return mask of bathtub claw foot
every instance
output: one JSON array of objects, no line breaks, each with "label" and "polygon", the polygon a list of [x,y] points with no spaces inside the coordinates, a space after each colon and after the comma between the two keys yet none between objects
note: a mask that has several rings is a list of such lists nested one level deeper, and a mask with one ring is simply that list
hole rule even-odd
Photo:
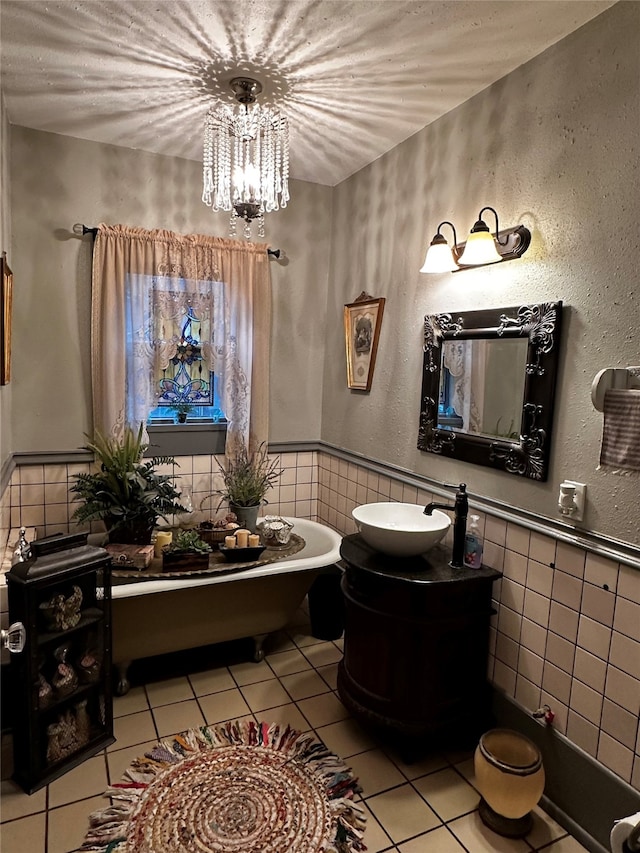
[{"label": "bathtub claw foot", "polygon": [[116,663],[115,668],[117,672],[118,679],[116,687],[116,695],[123,696],[129,692],[131,686],[127,676],[128,676],[128,671],[131,661],[126,661],[124,662]]},{"label": "bathtub claw foot", "polygon": [[254,653],[253,658],[254,662],[258,663],[262,661],[265,657],[265,653],[263,647],[264,642],[268,636],[268,632],[267,634],[254,635],[252,638],[254,643]]}]

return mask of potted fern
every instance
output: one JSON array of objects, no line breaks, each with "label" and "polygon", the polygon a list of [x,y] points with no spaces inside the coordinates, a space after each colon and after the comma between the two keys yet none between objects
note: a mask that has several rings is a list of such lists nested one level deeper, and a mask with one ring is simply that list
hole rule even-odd
[{"label": "potted fern", "polygon": [[151,535],[159,517],[163,519],[186,510],[179,502],[180,494],[171,475],[159,474],[156,470],[157,466],[176,463],[173,457],[163,456],[142,459],[148,445],[143,442],[143,423],[137,432],[127,425],[121,438],[106,437],[97,429],[94,438],[83,448],[93,452],[98,468],[95,472],[74,475],[75,481],[70,490],[81,502],[71,517],[78,523],[104,521],[111,543],[146,545],[151,542]]},{"label": "potted fern", "polygon": [[224,488],[217,492],[228,502],[230,511],[236,515],[240,526],[255,532],[260,505],[267,502],[265,498],[267,492],[281,476],[282,470],[279,466],[279,458],[269,459],[267,445],[264,441],[255,452],[249,453],[244,444],[222,464],[219,460],[218,465],[223,478]]}]

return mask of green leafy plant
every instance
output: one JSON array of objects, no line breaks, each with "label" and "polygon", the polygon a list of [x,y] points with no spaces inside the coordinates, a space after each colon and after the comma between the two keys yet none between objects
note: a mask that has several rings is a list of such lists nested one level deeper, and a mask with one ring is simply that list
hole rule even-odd
[{"label": "green leafy plant", "polygon": [[176,554],[181,553],[194,553],[203,554],[211,552],[211,546],[199,537],[197,530],[180,530],[169,545],[163,548],[164,553]]},{"label": "green leafy plant", "polygon": [[119,439],[105,436],[96,429],[93,439],[83,449],[93,452],[98,468],[96,472],[73,475],[75,481],[69,490],[82,501],[71,517],[80,523],[101,520],[105,521],[111,542],[143,544],[150,542],[151,532],[159,517],[164,518],[187,510],[179,503],[180,493],[175,487],[173,476],[156,473],[157,466],[175,463],[174,457],[160,456],[142,460],[148,445],[143,442],[143,423],[136,432],[128,425]]},{"label": "green leafy plant", "polygon": [[182,402],[173,403],[167,407],[176,412],[179,422],[185,422],[189,413],[192,410],[193,406],[190,402],[180,401]]},{"label": "green leafy plant", "polygon": [[249,453],[245,445],[241,446],[232,456],[226,459],[224,464],[218,461],[218,465],[223,477],[224,489],[216,492],[230,503],[243,507],[255,506],[265,502],[265,496],[267,492],[278,480],[283,472],[279,464],[279,458],[269,459],[267,445],[264,441],[255,452]]}]

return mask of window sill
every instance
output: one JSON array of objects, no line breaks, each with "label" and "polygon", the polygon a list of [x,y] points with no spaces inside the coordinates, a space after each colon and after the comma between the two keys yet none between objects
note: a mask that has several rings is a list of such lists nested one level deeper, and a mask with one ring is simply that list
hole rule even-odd
[{"label": "window sill", "polygon": [[170,423],[147,425],[147,430],[149,437],[149,447],[144,456],[174,456],[211,455],[224,453],[227,427],[227,422],[198,421],[181,424]]}]

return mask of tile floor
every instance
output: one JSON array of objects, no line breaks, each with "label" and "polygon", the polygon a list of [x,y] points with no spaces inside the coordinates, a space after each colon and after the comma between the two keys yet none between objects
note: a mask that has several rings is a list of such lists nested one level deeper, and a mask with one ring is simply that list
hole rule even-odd
[{"label": "tile floor", "polygon": [[407,766],[391,749],[377,742],[351,718],[336,694],[337,664],[341,657],[341,641],[323,643],[310,636],[307,612],[303,608],[287,631],[270,639],[265,660],[258,664],[246,661],[246,649],[218,647],[204,669],[190,661],[188,674],[184,672],[185,655],[178,661],[149,664],[127,696],[114,698],[115,744],[35,794],[27,796],[11,781],[2,782],[0,840],[1,853],[70,853],[80,845],[86,830],[88,813],[106,804],[102,794],[109,782],[118,780],[128,764],[158,739],[191,727],[252,715],[257,720],[281,721],[305,731],[313,729],[332,751],[347,759],[361,783],[368,818],[365,839],[369,853],[531,853],[586,853],[583,847],[540,809],[535,810],[533,830],[525,840],[506,840],[486,829],[477,815],[478,795],[473,786],[473,764],[471,754],[440,754]]}]

